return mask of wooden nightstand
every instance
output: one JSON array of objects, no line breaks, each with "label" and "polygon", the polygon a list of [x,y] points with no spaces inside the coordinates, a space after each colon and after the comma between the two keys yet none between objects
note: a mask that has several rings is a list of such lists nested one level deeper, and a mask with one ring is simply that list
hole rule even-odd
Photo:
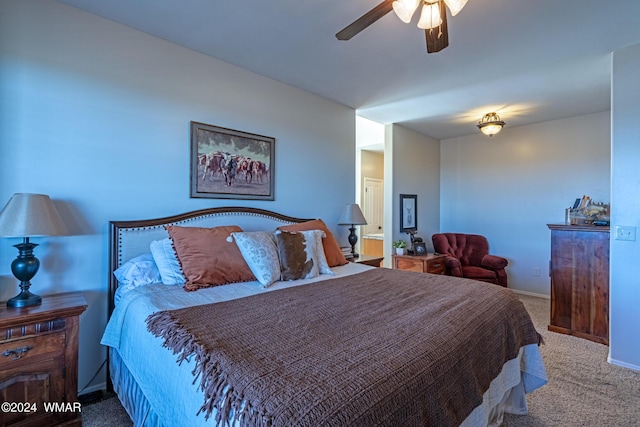
[{"label": "wooden nightstand", "polygon": [[446,271],[445,262],[446,255],[438,254],[429,254],[420,256],[408,255],[392,255],[392,268],[397,269],[444,275]]},{"label": "wooden nightstand", "polygon": [[0,312],[0,401],[5,402],[0,415],[0,425],[41,426],[81,426],[82,422],[77,393],[79,316],[88,306],[80,291],[63,294],[44,296],[41,305],[21,308],[7,308],[5,303],[1,303]]},{"label": "wooden nightstand", "polygon": [[347,259],[351,262],[368,265],[371,266],[376,267],[380,267],[381,264],[384,258],[385,257],[372,256],[368,255],[364,255],[360,254],[358,258],[355,258]]}]

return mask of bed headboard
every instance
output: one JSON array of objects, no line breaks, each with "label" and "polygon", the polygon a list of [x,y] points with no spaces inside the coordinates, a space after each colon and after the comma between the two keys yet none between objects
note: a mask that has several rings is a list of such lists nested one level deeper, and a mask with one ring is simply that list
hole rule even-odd
[{"label": "bed headboard", "polygon": [[165,228],[166,225],[173,225],[197,227],[213,227],[227,225],[236,225],[247,231],[275,230],[279,226],[307,221],[310,219],[296,218],[257,208],[239,207],[221,207],[194,211],[168,217],[143,220],[123,221],[110,221],[109,240],[110,247],[109,272],[109,317],[114,309],[113,300],[118,284],[113,272],[125,262],[134,257],[150,251],[150,242],[168,237],[168,233]]}]

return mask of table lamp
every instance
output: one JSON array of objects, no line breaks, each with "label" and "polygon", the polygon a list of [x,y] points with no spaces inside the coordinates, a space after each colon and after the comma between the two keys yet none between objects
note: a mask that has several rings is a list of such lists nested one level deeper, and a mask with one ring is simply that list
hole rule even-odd
[{"label": "table lamp", "polygon": [[355,246],[357,242],[357,236],[355,233],[355,225],[366,225],[367,222],[358,204],[347,204],[343,209],[338,225],[350,225],[350,233],[348,237],[348,240],[351,246],[351,254],[354,258],[358,258],[360,256],[355,251]]},{"label": "table lamp", "polygon": [[33,254],[33,249],[39,245],[29,242],[30,237],[67,235],[68,231],[49,196],[41,194],[15,193],[0,213],[0,237],[10,238],[15,237],[22,237],[24,242],[14,245],[19,251],[18,257],[11,264],[12,273],[20,282],[21,293],[7,301],[7,307],[25,307],[41,304],[41,297],[30,292],[31,280],[39,270],[40,262]]}]

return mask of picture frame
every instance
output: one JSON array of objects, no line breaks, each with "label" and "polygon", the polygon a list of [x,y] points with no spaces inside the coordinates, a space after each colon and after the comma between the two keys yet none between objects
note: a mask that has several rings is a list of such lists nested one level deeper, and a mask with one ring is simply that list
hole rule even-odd
[{"label": "picture frame", "polygon": [[408,233],[417,231],[417,195],[413,194],[400,194],[400,232]]},{"label": "picture frame", "polygon": [[418,256],[422,256],[427,255],[427,251],[426,244],[425,242],[415,242],[413,248],[413,254]]},{"label": "picture frame", "polygon": [[190,158],[190,198],[246,199],[257,200],[275,200],[275,138],[192,121],[190,125],[191,153]]}]

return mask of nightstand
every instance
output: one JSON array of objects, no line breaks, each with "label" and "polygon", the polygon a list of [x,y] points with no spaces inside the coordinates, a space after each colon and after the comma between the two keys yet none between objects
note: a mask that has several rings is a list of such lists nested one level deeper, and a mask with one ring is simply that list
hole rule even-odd
[{"label": "nightstand", "polygon": [[86,309],[87,303],[80,291],[63,294],[44,296],[41,305],[19,308],[8,308],[3,302],[0,308],[0,395],[5,405],[9,405],[0,412],[0,425],[41,426],[82,426],[81,410],[77,395],[79,315]]},{"label": "nightstand", "polygon": [[379,267],[384,259],[384,257],[365,255],[360,254],[358,258],[353,258],[347,259],[351,262],[368,265],[368,266]]},{"label": "nightstand", "polygon": [[446,271],[445,262],[446,255],[432,253],[425,255],[393,255],[392,268],[397,269],[444,275]]}]

